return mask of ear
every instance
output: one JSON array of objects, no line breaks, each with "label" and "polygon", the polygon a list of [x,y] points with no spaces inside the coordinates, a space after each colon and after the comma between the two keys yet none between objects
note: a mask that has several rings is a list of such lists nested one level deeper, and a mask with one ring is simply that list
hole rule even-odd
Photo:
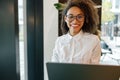
[{"label": "ear", "polygon": [[67,22],[67,17],[65,15],[64,18],[65,22]]}]

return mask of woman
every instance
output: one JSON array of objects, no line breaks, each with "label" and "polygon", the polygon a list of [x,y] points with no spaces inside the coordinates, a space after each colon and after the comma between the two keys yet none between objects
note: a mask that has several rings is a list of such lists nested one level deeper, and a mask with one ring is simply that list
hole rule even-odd
[{"label": "woman", "polygon": [[93,64],[98,64],[100,59],[101,53],[100,39],[99,39],[97,30],[97,26],[99,22],[97,11],[94,5],[96,5],[90,0],[69,0],[66,7],[63,12],[62,17],[62,22],[61,27],[63,34],[63,35],[57,38],[55,43],[55,47],[53,51],[52,61],[55,62],[73,63]]}]

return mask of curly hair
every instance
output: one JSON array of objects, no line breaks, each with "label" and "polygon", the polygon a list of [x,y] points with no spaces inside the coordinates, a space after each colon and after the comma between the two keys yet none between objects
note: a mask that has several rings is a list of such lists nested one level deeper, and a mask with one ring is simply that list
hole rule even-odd
[{"label": "curly hair", "polygon": [[85,21],[82,27],[83,32],[86,32],[91,33],[97,35],[98,35],[98,30],[97,32],[98,28],[99,20],[98,12],[97,8],[95,8],[96,5],[93,1],[89,0],[68,0],[68,3],[67,1],[66,6],[62,13],[61,24],[61,26],[62,34],[66,34],[69,30],[69,28],[68,28],[66,23],[64,19],[64,17],[67,13],[70,8],[75,6],[81,9],[83,12],[85,16]]}]

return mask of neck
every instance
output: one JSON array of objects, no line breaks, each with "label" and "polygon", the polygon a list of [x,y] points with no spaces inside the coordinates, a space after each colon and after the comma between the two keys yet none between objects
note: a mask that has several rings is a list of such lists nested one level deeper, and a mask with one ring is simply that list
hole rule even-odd
[{"label": "neck", "polygon": [[76,36],[74,35],[79,34],[74,32],[69,32],[71,36]]},{"label": "neck", "polygon": [[73,36],[74,36],[80,32],[79,30],[79,32],[69,31],[70,35]]}]

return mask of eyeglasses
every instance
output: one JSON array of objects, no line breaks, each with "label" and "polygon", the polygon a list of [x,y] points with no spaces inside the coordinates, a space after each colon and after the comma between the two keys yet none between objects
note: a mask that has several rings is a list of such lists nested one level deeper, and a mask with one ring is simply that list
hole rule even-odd
[{"label": "eyeglasses", "polygon": [[70,22],[74,20],[75,19],[76,19],[81,22],[82,20],[83,22],[84,16],[85,15],[80,15],[74,16],[70,14],[71,15],[66,15],[68,21],[70,21]]}]

